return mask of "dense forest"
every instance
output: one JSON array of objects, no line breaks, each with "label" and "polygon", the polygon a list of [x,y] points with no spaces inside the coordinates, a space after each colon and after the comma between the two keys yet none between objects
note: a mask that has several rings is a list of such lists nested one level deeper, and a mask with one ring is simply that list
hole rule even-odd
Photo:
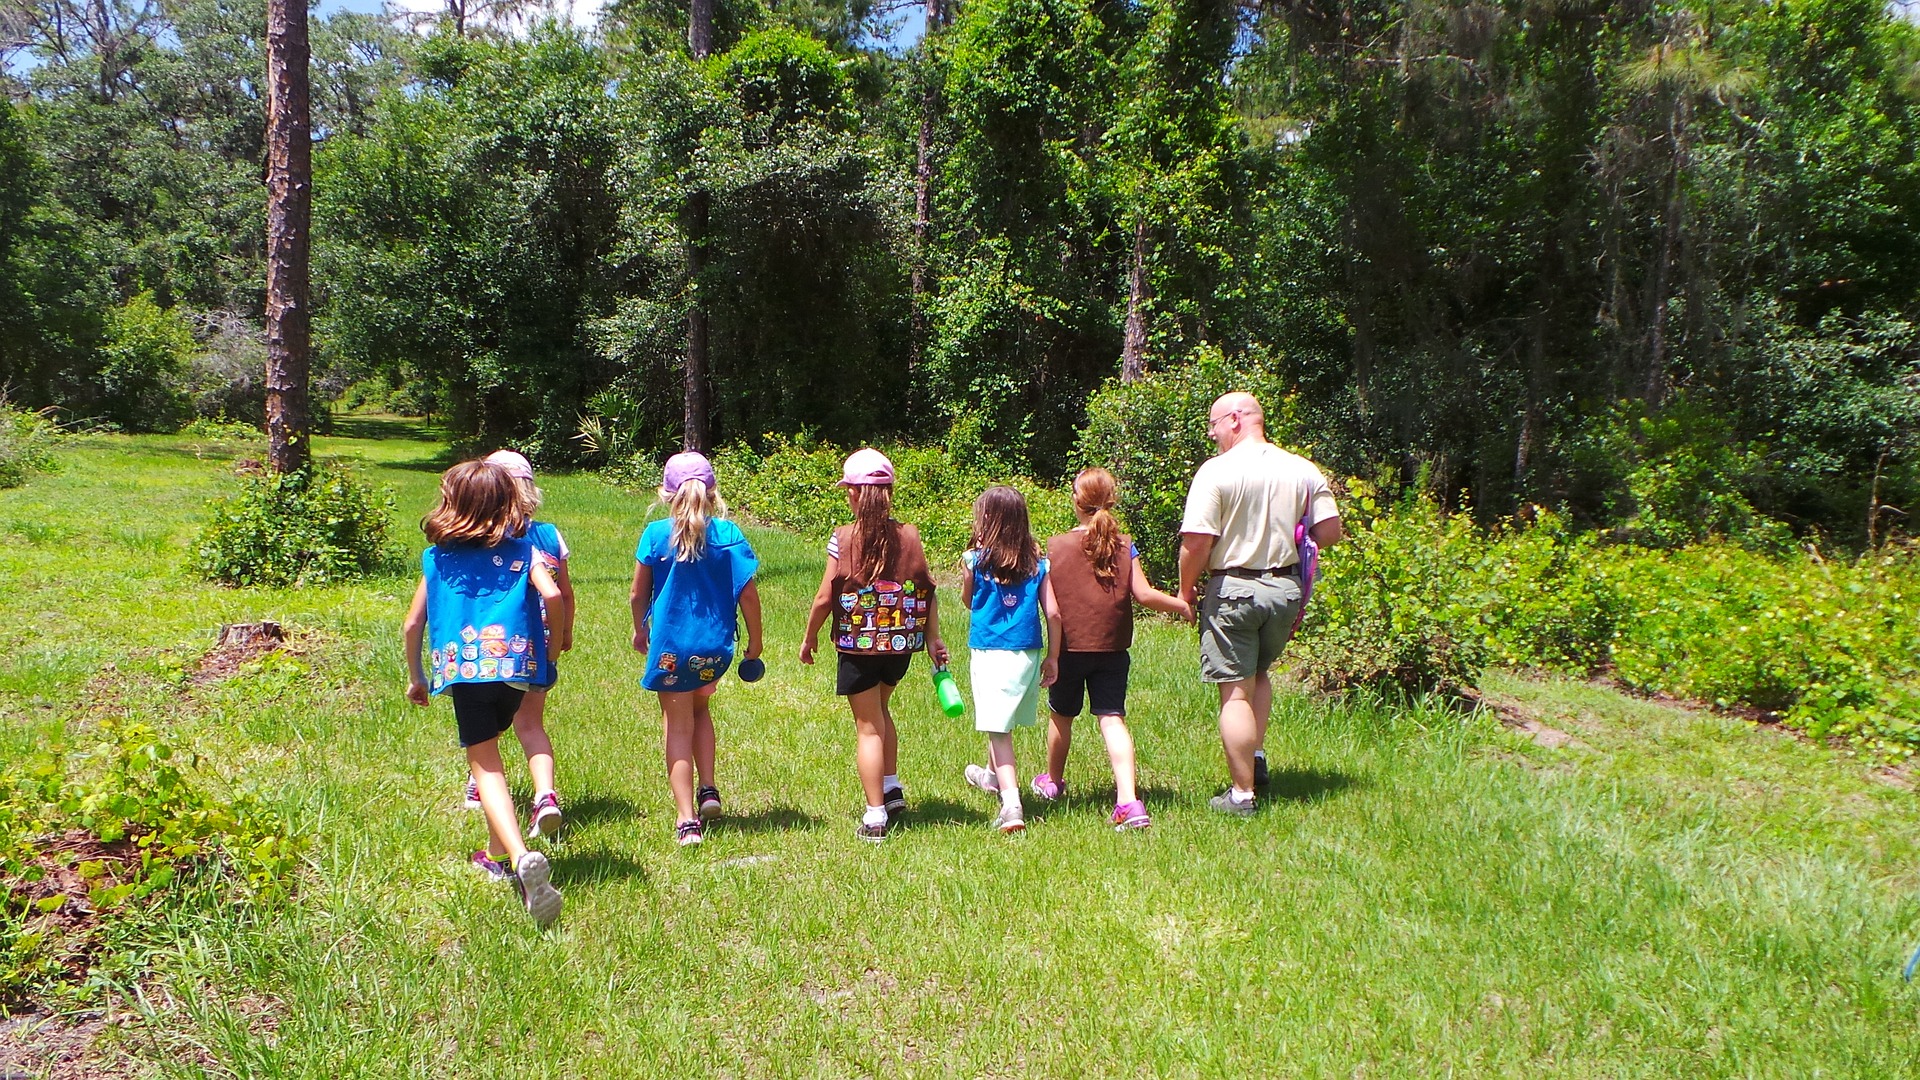
[{"label": "dense forest", "polygon": [[[436,16],[314,18],[316,392],[325,400],[442,416],[457,432],[524,447],[549,466],[797,435],[843,444],[874,438],[986,448],[1010,467],[1046,479],[1074,465],[1089,402],[1211,363],[1290,391],[1283,431],[1341,473],[1412,480],[1489,518],[1541,504],[1655,541],[1778,524],[1855,546],[1901,531],[1920,486],[1920,32],[1881,0],[1398,2],[1162,0],[929,0],[924,10],[802,0],[715,0],[710,38],[691,47],[679,0],[617,2],[589,32],[521,5],[459,1]],[[12,401],[135,430],[175,427],[199,414],[258,419],[264,233],[262,0],[0,0],[0,379]],[[929,27],[905,52],[876,45],[907,15]],[[682,422],[688,386],[711,396],[709,414]]]}]

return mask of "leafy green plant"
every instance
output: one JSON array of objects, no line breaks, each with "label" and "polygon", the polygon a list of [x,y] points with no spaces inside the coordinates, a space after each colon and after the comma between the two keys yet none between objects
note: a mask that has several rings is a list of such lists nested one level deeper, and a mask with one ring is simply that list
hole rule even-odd
[{"label": "leafy green plant", "polygon": [[224,584],[281,586],[318,584],[369,575],[389,567],[395,559],[389,540],[389,521],[395,507],[391,492],[372,488],[347,466],[334,463],[286,474],[261,471],[244,476],[239,494],[215,502],[198,547],[201,571],[210,579]]},{"label": "leafy green plant", "polygon": [[98,378],[105,416],[129,431],[171,431],[189,411],[190,403],[183,387],[183,374],[197,347],[190,318],[178,307],[162,308],[149,290],[135,295],[120,307],[107,312]]},{"label": "leafy green plant", "polygon": [[50,409],[31,411],[12,406],[0,393],[0,489],[18,486],[25,483],[31,473],[47,471],[55,467],[51,451],[63,434]]}]

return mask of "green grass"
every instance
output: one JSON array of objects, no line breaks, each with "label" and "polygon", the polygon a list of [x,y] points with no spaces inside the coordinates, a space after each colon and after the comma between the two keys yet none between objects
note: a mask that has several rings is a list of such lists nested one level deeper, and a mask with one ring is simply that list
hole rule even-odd
[{"label": "green grass", "polygon": [[[228,462],[166,438],[94,437],[63,450],[63,470],[0,494],[0,614],[17,632],[0,661],[0,758],[84,729],[105,710],[141,715],[191,747],[230,782],[263,791],[314,844],[314,870],[292,907],[260,926],[226,918],[182,920],[165,974],[175,1004],[155,1015],[158,1043],[135,1052],[159,1075],[201,1075],[197,1053],[242,1076],[1239,1076],[1243,1075],[1920,1076],[1920,989],[1899,982],[1898,968],[1920,937],[1920,805],[1849,757],[1724,718],[1681,712],[1580,683],[1495,679],[1494,689],[1579,736],[1586,749],[1542,750],[1486,721],[1431,710],[1282,698],[1269,743],[1279,796],[1251,821],[1223,820],[1204,807],[1225,773],[1189,630],[1150,623],[1138,643],[1131,707],[1152,831],[1118,836],[1104,824],[1112,793],[1096,730],[1085,724],[1069,776],[1074,798],[1030,811],[1028,834],[1010,842],[988,832],[991,808],[959,779],[984,740],[936,711],[922,665],[896,698],[912,817],[884,846],[858,842],[852,727],[825,665],[802,669],[793,658],[824,539],[755,530],[768,620],[769,677],[750,687],[729,679],[715,702],[728,817],[698,850],[675,849],[653,697],[638,691],[624,596],[647,503],[585,476],[543,476],[548,511],[572,544],[581,623],[549,716],[573,826],[553,859],[567,914],[547,935],[463,864],[484,826],[458,804],[463,771],[448,708],[405,705],[397,630],[411,580],[297,591],[229,591],[196,582],[191,547],[206,499],[226,489]],[[360,456],[410,519],[427,510],[445,454],[396,425],[355,419],[354,438],[320,439],[321,453]],[[195,691],[178,679],[226,621],[274,617],[309,632],[307,653]],[[1039,737],[1019,738],[1023,776],[1039,762]]]}]

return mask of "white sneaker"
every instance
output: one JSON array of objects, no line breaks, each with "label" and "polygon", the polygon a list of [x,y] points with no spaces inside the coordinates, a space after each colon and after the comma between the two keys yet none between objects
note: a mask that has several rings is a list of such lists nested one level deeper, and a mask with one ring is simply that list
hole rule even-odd
[{"label": "white sneaker", "polygon": [[1025,827],[1023,812],[1023,808],[1017,805],[1004,805],[994,820],[993,827],[1004,835],[1010,835],[1022,832]]},{"label": "white sneaker", "polygon": [[556,795],[551,792],[536,799],[532,811],[532,817],[527,838],[531,840],[536,839],[551,839],[559,833],[565,819]]},{"label": "white sneaker", "polygon": [[968,764],[965,768],[964,773],[966,781],[972,786],[986,793],[995,794],[999,792],[999,783],[994,772],[978,764]]},{"label": "white sneaker", "polygon": [[521,895],[527,910],[538,926],[544,929],[552,924],[560,915],[563,903],[562,894],[550,883],[550,867],[546,855],[537,851],[528,851],[521,856],[514,868]]}]

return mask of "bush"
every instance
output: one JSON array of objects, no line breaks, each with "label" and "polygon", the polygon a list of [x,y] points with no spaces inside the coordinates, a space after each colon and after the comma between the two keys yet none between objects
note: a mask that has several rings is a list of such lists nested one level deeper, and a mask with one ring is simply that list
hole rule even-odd
[{"label": "bush", "polygon": [[[895,517],[919,527],[935,571],[955,567],[971,533],[972,500],[987,486],[1004,482],[1020,490],[1028,501],[1038,539],[1071,528],[1075,522],[1067,492],[972,461],[958,461],[943,448],[881,447],[895,465]],[[773,438],[771,450],[763,454],[745,446],[731,446],[717,454],[716,467],[722,494],[733,504],[761,520],[825,540],[833,528],[851,520],[843,489],[837,486],[847,449],[805,439]],[[657,466],[650,475],[657,481]]]},{"label": "bush", "polygon": [[201,419],[229,419],[263,428],[265,424],[265,347],[259,331],[239,313],[226,311],[206,312],[200,318],[204,347],[187,361],[180,384],[192,414]]},{"label": "bush", "polygon": [[0,983],[0,1010],[51,994],[73,1000],[90,998],[115,981],[136,978],[156,944],[150,930],[154,908],[210,901],[229,909],[235,900],[260,908],[285,897],[302,850],[278,816],[248,796],[216,796],[198,773],[198,759],[184,760],[147,725],[106,718],[100,723],[108,739],[82,753],[48,752],[10,765],[0,776]]},{"label": "bush", "polygon": [[228,585],[312,585],[360,577],[387,569],[397,560],[389,542],[389,520],[395,505],[390,491],[375,491],[346,466],[332,464],[286,474],[256,472],[243,477],[240,494],[213,503],[211,517],[199,544],[200,567],[207,578]]},{"label": "bush", "polygon": [[1489,534],[1479,543],[1474,572],[1488,596],[1482,618],[1493,663],[1586,675],[1606,666],[1625,602],[1603,569],[1603,544],[1598,534],[1573,532],[1565,518],[1536,508],[1534,523]]},{"label": "bush", "polygon": [[31,473],[48,471],[53,467],[52,448],[61,436],[61,429],[53,419],[51,409],[30,411],[11,406],[4,396],[0,394],[0,489],[18,486],[25,483]]},{"label": "bush", "polygon": [[128,431],[171,431],[177,428],[190,408],[181,384],[185,369],[197,349],[191,321],[180,308],[160,308],[150,292],[141,292],[106,315],[105,340],[100,349],[101,365],[97,376],[105,417]]},{"label": "bush", "polygon": [[1193,363],[1147,375],[1133,384],[1111,379],[1088,399],[1088,422],[1079,440],[1075,458],[1080,465],[1108,467],[1120,482],[1120,515],[1135,539],[1150,577],[1159,582],[1176,581],[1180,523],[1190,482],[1199,465],[1216,452],[1205,430],[1211,404],[1222,394],[1238,390],[1252,393],[1265,407],[1269,438],[1293,447],[1298,420],[1297,402],[1274,377],[1254,365],[1233,363],[1214,348],[1203,348]]}]

